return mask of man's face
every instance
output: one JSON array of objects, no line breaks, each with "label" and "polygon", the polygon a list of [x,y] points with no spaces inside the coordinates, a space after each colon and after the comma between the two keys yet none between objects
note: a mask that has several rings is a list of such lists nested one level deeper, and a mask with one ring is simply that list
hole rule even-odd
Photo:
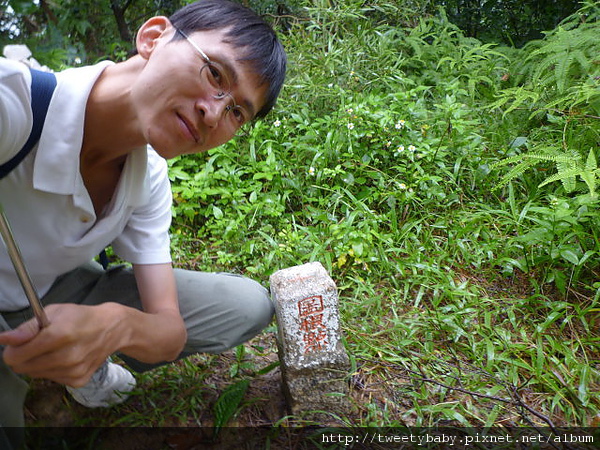
[{"label": "man's face", "polygon": [[[171,158],[183,154],[202,152],[220,145],[233,138],[242,122],[251,120],[264,103],[267,86],[259,86],[258,77],[246,66],[235,60],[241,55],[230,44],[223,42],[224,30],[197,32],[190,34],[188,40],[171,41],[176,29],[171,27],[163,33],[149,57],[142,73],[132,88],[132,98],[142,132],[146,140],[163,158]],[[218,92],[214,86],[215,76],[218,81],[223,76],[230,92]],[[223,74],[214,71],[214,67],[220,68]],[[207,57],[214,65],[208,64]]]}]

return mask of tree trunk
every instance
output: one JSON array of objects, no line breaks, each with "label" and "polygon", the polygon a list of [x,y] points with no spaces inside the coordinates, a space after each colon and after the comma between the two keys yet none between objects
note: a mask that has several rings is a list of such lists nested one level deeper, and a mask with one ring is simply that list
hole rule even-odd
[{"label": "tree trunk", "polygon": [[119,5],[117,0],[111,0],[111,8],[113,12],[117,25],[120,37],[122,40],[130,43],[132,41],[132,37],[125,19],[125,12],[130,3],[131,2],[127,2],[124,6]]}]

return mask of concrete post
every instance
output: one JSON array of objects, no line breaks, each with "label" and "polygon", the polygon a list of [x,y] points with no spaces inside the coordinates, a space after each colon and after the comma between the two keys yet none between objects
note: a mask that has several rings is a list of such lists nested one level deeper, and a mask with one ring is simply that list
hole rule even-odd
[{"label": "concrete post", "polygon": [[312,411],[327,411],[340,415],[349,410],[347,375],[350,367],[348,356],[342,343],[337,288],[325,269],[318,261],[277,271],[270,277],[271,291],[275,307],[278,326],[278,347],[283,379],[283,388],[290,413],[310,418]]}]

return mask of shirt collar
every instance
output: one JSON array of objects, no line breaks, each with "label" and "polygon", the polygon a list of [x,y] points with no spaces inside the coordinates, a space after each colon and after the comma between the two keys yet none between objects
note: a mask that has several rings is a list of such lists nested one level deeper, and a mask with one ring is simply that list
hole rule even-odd
[{"label": "shirt collar", "polygon": [[114,63],[105,61],[95,65],[71,69],[56,74],[57,78],[57,85],[49,106],[47,116],[39,142],[34,167],[33,182],[35,188],[52,193],[67,195],[76,193],[80,181],[79,158],[83,140],[83,134],[86,104],[92,87],[104,69]]}]

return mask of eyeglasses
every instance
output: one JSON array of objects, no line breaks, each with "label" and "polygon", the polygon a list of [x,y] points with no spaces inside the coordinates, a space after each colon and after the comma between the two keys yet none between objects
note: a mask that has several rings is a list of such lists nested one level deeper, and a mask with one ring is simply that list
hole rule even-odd
[{"label": "eyeglasses", "polygon": [[205,63],[200,69],[200,77],[202,84],[212,97],[218,100],[225,100],[227,103],[224,110],[224,117],[226,126],[231,129],[234,134],[245,124],[251,120],[251,116],[247,109],[237,104],[231,92],[231,84],[224,67],[217,62],[211,60],[202,49],[183,32],[179,28],[174,29],[184,37],[201,56]]}]

